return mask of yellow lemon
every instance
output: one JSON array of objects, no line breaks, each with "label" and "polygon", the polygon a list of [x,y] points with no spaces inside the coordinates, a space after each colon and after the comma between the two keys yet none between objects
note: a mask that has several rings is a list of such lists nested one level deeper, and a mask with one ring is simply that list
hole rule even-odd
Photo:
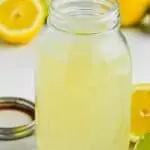
[{"label": "yellow lemon", "polygon": [[44,11],[45,15],[44,13],[45,19],[47,19],[49,13],[50,1],[49,4],[47,0],[40,0],[43,6]]},{"label": "yellow lemon", "polygon": [[131,114],[131,140],[132,142],[136,142],[137,141],[139,136],[141,136],[150,131],[150,84],[137,84],[139,85],[135,85],[133,89],[132,101]]},{"label": "yellow lemon", "polygon": [[142,17],[143,17],[146,12],[149,5],[149,0],[118,0],[118,2],[120,10],[121,25],[124,26],[128,26],[138,23]]},{"label": "yellow lemon", "polygon": [[20,44],[27,43],[35,37],[38,32],[41,28],[44,22],[44,13],[43,6],[40,1],[36,0],[1,0],[0,5],[0,34],[1,38],[7,42],[14,44]]},{"label": "yellow lemon", "polygon": [[52,0],[45,0],[48,6],[50,5],[51,1]]}]

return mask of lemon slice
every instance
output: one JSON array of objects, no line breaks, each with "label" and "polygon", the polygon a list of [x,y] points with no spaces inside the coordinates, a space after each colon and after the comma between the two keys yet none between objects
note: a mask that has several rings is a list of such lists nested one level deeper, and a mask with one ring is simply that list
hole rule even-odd
[{"label": "lemon slice", "polygon": [[43,7],[40,1],[36,0],[1,0],[0,3],[0,34],[1,38],[7,42],[15,44],[20,44],[27,43],[35,37],[35,36],[41,28],[44,22],[44,12]]},{"label": "lemon slice", "polygon": [[139,85],[135,85],[133,89],[132,101],[131,114],[131,134],[130,139],[132,142],[136,142],[139,138],[139,136],[141,136],[150,131],[150,84],[137,84]]}]

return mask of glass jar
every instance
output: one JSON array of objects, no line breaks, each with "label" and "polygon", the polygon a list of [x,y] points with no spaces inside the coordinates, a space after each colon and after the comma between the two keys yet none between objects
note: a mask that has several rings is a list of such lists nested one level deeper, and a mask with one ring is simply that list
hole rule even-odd
[{"label": "glass jar", "polygon": [[38,52],[38,56],[36,68],[36,94],[37,98],[36,103],[36,113],[37,119],[36,134],[38,150],[127,150],[129,143],[130,109],[131,74],[130,56],[127,44],[119,28],[119,16],[117,3],[113,0],[53,0],[51,6],[50,15],[48,19],[48,26],[47,31],[44,36],[45,40],[41,42]]}]

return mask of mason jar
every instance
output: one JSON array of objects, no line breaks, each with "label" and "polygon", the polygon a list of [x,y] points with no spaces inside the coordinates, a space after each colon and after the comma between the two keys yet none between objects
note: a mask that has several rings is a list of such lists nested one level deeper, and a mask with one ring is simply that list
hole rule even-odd
[{"label": "mason jar", "polygon": [[37,51],[38,54],[36,66],[36,119],[37,123],[36,128],[36,132],[37,146],[38,150],[127,150],[129,144],[130,122],[130,107],[131,77],[131,63],[129,51],[126,41],[120,31],[118,6],[115,0],[53,0],[51,4],[50,15],[48,18],[48,26],[43,36],[44,40],[42,39]]}]

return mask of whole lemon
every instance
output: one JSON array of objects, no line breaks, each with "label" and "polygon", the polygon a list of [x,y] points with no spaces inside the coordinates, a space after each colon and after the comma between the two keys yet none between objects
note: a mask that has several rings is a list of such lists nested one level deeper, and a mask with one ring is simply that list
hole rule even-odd
[{"label": "whole lemon", "polygon": [[143,17],[146,12],[149,5],[149,0],[118,0],[119,7],[120,9],[120,13],[121,25],[124,26],[128,26],[138,23],[142,17]]}]

